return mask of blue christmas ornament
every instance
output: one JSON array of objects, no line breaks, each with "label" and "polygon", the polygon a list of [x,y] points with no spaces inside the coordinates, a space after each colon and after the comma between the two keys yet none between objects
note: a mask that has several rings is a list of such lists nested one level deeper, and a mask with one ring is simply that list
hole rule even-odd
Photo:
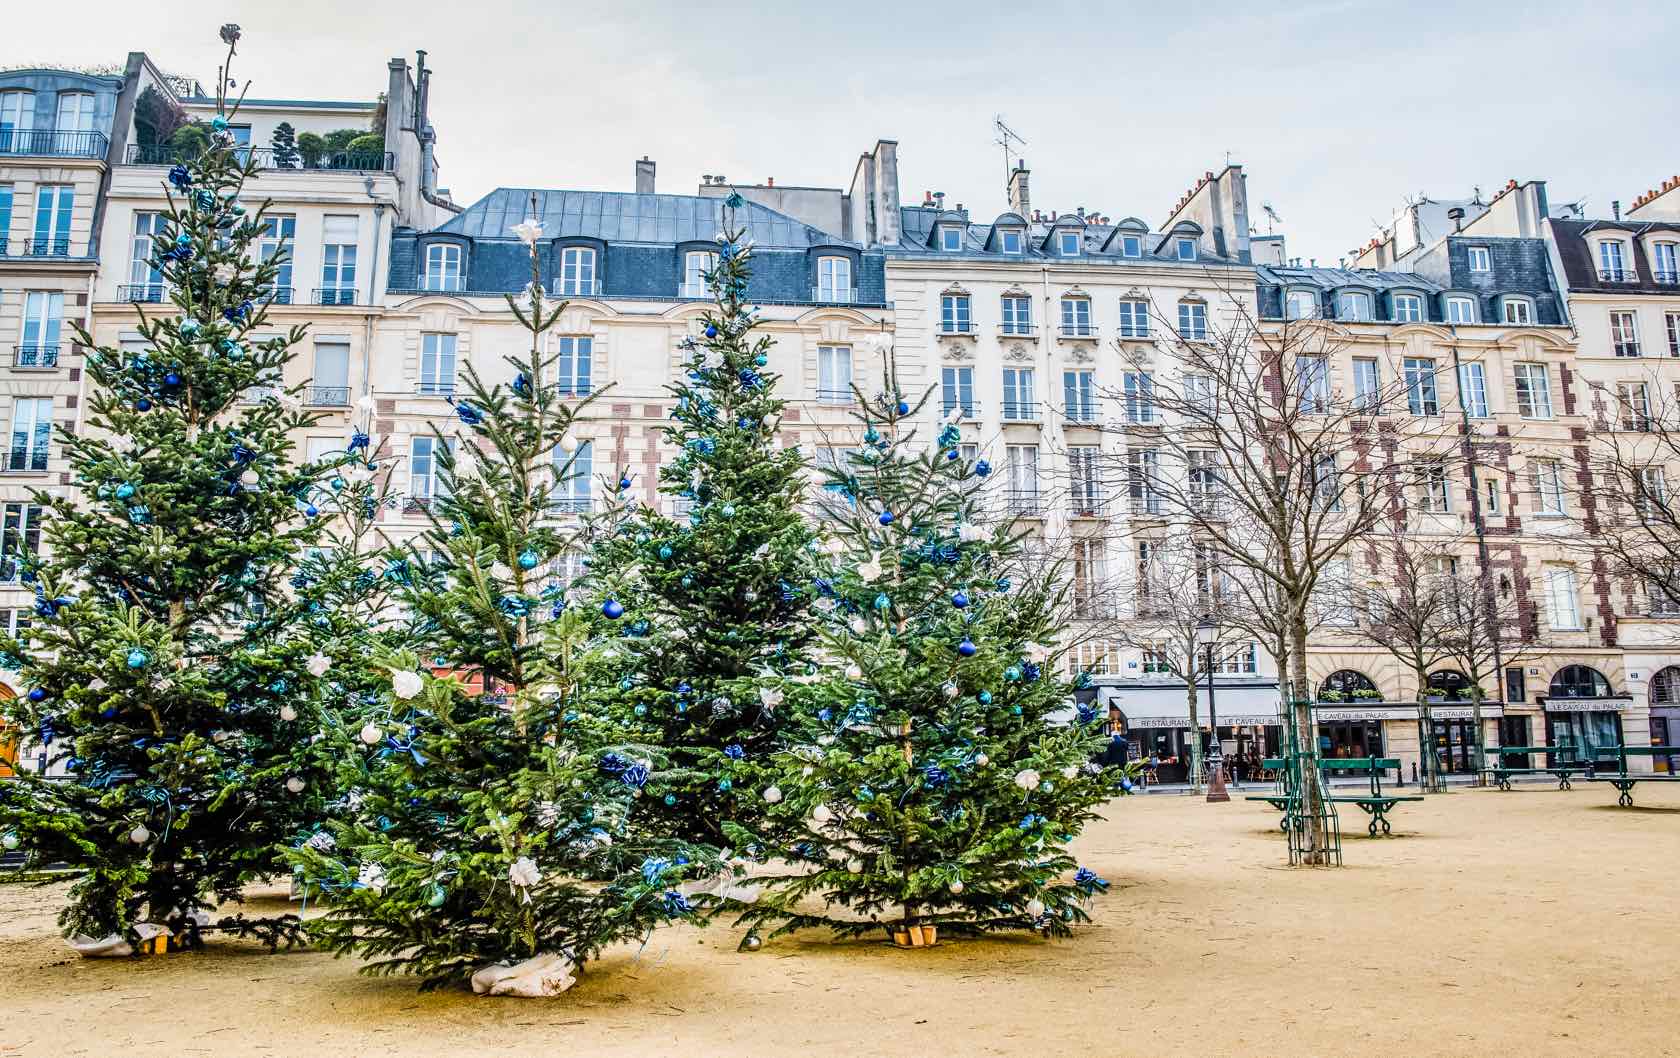
[{"label": "blue christmas ornament", "polygon": [[905,401],[901,400],[897,402],[896,409],[898,415],[907,415],[910,411],[910,405]]},{"label": "blue christmas ornament", "polygon": [[477,408],[467,402],[461,402],[456,405],[456,412],[461,422],[467,425],[476,425],[483,422],[483,415]]},{"label": "blue christmas ornament", "polygon": [[631,479],[627,476],[621,478],[618,483],[618,487],[621,491],[630,489],[632,485]]},{"label": "blue christmas ornament", "polygon": [[969,638],[964,638],[959,644],[957,648],[960,655],[966,658],[974,656],[977,651],[975,644]]},{"label": "blue christmas ornament", "polygon": [[963,609],[968,607],[970,601],[965,592],[960,590],[952,596],[951,602],[953,606],[958,609]]},{"label": "blue christmas ornament", "polygon": [[527,550],[521,553],[518,557],[518,563],[521,568],[526,570],[530,570],[536,567],[540,560],[538,555],[535,551]]},{"label": "blue christmas ornament", "polygon": [[1011,665],[1005,669],[1004,674],[1005,679],[1011,682],[1017,682],[1023,677],[1022,669],[1016,665]]},{"label": "blue christmas ornament", "polygon": [[874,608],[878,610],[889,610],[892,604],[890,598],[884,593],[879,593],[874,601]]},{"label": "blue christmas ornament", "polygon": [[991,472],[992,468],[989,462],[984,459],[980,459],[977,463],[975,467],[976,474],[983,477],[988,476]]},{"label": "blue christmas ornament", "polygon": [[135,409],[139,412],[146,412],[150,410],[152,406],[151,400],[145,397],[141,397],[135,401]]},{"label": "blue christmas ornament", "polygon": [[990,691],[983,690],[977,695],[979,702],[989,705],[993,702],[993,696]]},{"label": "blue christmas ornament", "polygon": [[610,619],[616,620],[621,617],[625,611],[623,606],[615,599],[609,599],[602,605],[602,613]]},{"label": "blue christmas ornament", "polygon": [[769,359],[764,354],[760,354],[755,357],[754,362],[756,366],[763,367],[767,365]]},{"label": "blue christmas ornament", "polygon": [[721,510],[721,514],[726,518],[732,518],[735,513],[735,508],[731,505],[726,505]]},{"label": "blue christmas ornament", "polygon": [[199,322],[190,316],[182,319],[178,325],[178,330],[181,336],[185,338],[190,338],[197,334],[200,328]]},{"label": "blue christmas ornament", "polygon": [[329,482],[330,487],[335,491],[339,491],[346,487],[347,484],[343,478],[334,476]]},{"label": "blue christmas ornament", "polygon": [[192,183],[191,173],[185,165],[177,164],[169,169],[168,178],[170,183],[178,189],[188,189]]},{"label": "blue christmas ornament", "polygon": [[669,560],[673,553],[672,548],[668,545],[662,545],[659,549],[658,553],[660,560]]},{"label": "blue christmas ornament", "polygon": [[708,324],[705,329],[705,333],[708,338],[715,338],[718,333],[716,326],[711,324]]},{"label": "blue christmas ornament", "polygon": [[35,687],[29,691],[27,697],[33,703],[40,703],[46,699],[47,693],[43,688]]},{"label": "blue christmas ornament", "polygon": [[212,119],[212,126],[215,131],[222,132],[228,130],[229,124],[225,116],[219,114]]},{"label": "blue christmas ornament", "polygon": [[128,667],[132,669],[139,669],[144,667],[149,663],[150,657],[145,651],[138,648],[135,648],[129,652],[126,659]]},{"label": "blue christmas ornament", "polygon": [[135,494],[135,485],[125,482],[118,485],[114,493],[119,500],[125,500],[130,498]]},{"label": "blue christmas ornament", "polygon": [[685,575],[680,582],[683,587],[687,588],[692,586],[692,575]]},{"label": "blue christmas ornament", "polygon": [[725,777],[718,780],[717,787],[720,791],[727,792],[731,790],[733,784],[731,778]]},{"label": "blue christmas ornament", "polygon": [[1010,590],[1011,582],[1009,578],[1005,577],[1000,577],[997,582],[997,587],[1000,592],[1006,592]]},{"label": "blue christmas ornament", "polygon": [[179,385],[180,381],[178,374],[171,372],[165,375],[163,383],[167,386],[174,386]]},{"label": "blue christmas ornament", "polygon": [[365,450],[369,448],[371,439],[367,434],[356,428],[353,434],[346,451],[351,453],[361,450]]},{"label": "blue christmas ornament", "polygon": [[878,522],[883,526],[889,526],[894,522],[895,518],[893,514],[889,511],[883,511],[878,517]]},{"label": "blue christmas ornament", "polygon": [[670,806],[676,805],[677,799],[674,794],[666,794],[663,799],[665,805]]},{"label": "blue christmas ornament", "polygon": [[314,518],[318,516],[319,512],[318,508],[314,504],[310,504],[305,507],[304,512],[307,518]]}]

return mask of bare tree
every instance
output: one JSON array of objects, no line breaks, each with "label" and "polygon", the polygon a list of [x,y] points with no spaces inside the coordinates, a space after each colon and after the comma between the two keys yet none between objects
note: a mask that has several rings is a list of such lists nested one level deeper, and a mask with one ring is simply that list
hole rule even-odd
[{"label": "bare tree", "polygon": [[1680,614],[1680,505],[1669,492],[1669,467],[1680,460],[1680,388],[1670,391],[1667,382],[1654,370],[1640,380],[1592,384],[1593,428],[1589,440],[1589,467],[1583,492],[1595,508],[1601,531],[1591,545],[1606,557],[1612,573],[1628,579],[1648,593],[1651,613],[1669,616]]},{"label": "bare tree", "polygon": [[1483,710],[1486,688],[1490,686],[1503,690],[1503,669],[1510,664],[1522,664],[1542,653],[1538,640],[1522,634],[1522,605],[1505,577],[1496,586],[1491,569],[1483,562],[1474,574],[1454,576],[1445,595],[1448,654],[1469,679],[1476,750],[1476,784],[1486,783],[1487,752]]},{"label": "bare tree", "polygon": [[[1154,353],[1121,344],[1130,369],[1120,392],[1108,396],[1124,407],[1122,472],[1134,520],[1162,519],[1185,530],[1257,581],[1267,581],[1286,637],[1289,726],[1311,747],[1315,729],[1305,650],[1315,591],[1328,566],[1374,529],[1424,470],[1418,451],[1436,447],[1421,417],[1408,413],[1406,397],[1434,399],[1435,379],[1400,378],[1348,395],[1331,384],[1330,362],[1349,345],[1345,330],[1319,321],[1259,321],[1246,308],[1253,298],[1232,296],[1238,308],[1228,325],[1209,318],[1204,304],[1181,302],[1176,319],[1162,319]],[[1305,809],[1298,858],[1309,865],[1332,862],[1314,752],[1300,755]],[[1429,466],[1444,469],[1443,457],[1431,452]]]}]

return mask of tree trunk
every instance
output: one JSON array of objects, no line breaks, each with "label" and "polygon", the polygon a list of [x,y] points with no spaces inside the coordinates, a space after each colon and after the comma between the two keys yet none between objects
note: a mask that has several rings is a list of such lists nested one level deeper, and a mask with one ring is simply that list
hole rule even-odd
[{"label": "tree trunk", "polygon": [[1486,780],[1486,742],[1484,720],[1482,712],[1482,699],[1478,681],[1472,683],[1472,720],[1475,739],[1475,749],[1473,785],[1478,786],[1484,785]]},{"label": "tree trunk", "polygon": [[1317,758],[1317,736],[1306,669],[1307,629],[1302,607],[1292,601],[1291,638],[1289,657],[1289,682],[1290,706],[1301,743],[1297,748],[1302,755],[1300,761],[1304,816],[1304,862],[1311,865],[1329,864],[1329,840],[1323,820],[1323,803],[1318,779]]},{"label": "tree trunk", "polygon": [[1199,794],[1202,790],[1202,757],[1198,709],[1199,705],[1195,677],[1197,671],[1193,667],[1188,670],[1187,689],[1187,703],[1190,733],[1190,751],[1189,780],[1193,793]]}]

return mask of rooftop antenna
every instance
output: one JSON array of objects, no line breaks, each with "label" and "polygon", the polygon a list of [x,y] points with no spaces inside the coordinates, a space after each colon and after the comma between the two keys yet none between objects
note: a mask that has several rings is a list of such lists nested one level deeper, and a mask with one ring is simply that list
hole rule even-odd
[{"label": "rooftop antenna", "polygon": [[[997,138],[994,142],[1002,147],[1005,166],[1005,183],[1007,187],[1011,171],[1011,163],[1012,143],[1024,146],[1027,142],[1007,125],[1000,114],[994,116],[994,129],[997,134]],[[1014,151],[1017,157],[1020,151]]]},{"label": "rooftop antenna", "polygon": [[1271,204],[1263,202],[1261,207],[1268,219],[1268,235],[1275,234],[1275,226],[1282,223],[1281,217],[1277,213]]}]

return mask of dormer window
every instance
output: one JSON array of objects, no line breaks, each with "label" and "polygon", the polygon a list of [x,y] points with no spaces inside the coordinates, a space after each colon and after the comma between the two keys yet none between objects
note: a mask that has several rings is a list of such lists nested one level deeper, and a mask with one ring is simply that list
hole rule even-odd
[{"label": "dormer window", "polygon": [[955,226],[945,225],[939,227],[939,247],[944,252],[960,252],[963,247],[963,234],[961,228]]},{"label": "dormer window", "polygon": [[1018,255],[1022,253],[1022,232],[1014,229],[1006,229],[999,232],[999,245],[1001,252],[1005,254]]},{"label": "dormer window", "polygon": [[1371,317],[1370,302],[1368,295],[1360,292],[1348,291],[1339,295],[1338,302],[1338,318],[1345,321],[1369,321]]},{"label": "dormer window", "polygon": [[1475,301],[1471,298],[1463,296],[1453,296],[1447,298],[1445,303],[1446,313],[1446,322],[1453,324],[1476,324]]},{"label": "dormer window", "polygon": [[717,255],[709,251],[689,251],[684,254],[684,277],[680,294],[684,298],[703,298],[708,296],[708,286],[706,275],[714,270],[717,264]]},{"label": "dormer window", "polygon": [[850,303],[854,301],[851,272],[852,259],[842,256],[824,256],[817,259],[817,282],[814,301],[828,303]]},{"label": "dormer window", "polygon": [[1491,262],[1489,250],[1486,246],[1472,246],[1467,249],[1468,267],[1471,272],[1486,273],[1491,271]]},{"label": "dormer window", "polygon": [[1392,315],[1395,322],[1421,322],[1423,318],[1422,298],[1414,294],[1395,294],[1392,299],[1393,311]]},{"label": "dormer window", "polygon": [[1606,240],[1598,243],[1599,259],[1599,279],[1611,282],[1622,282],[1631,278],[1626,265],[1626,246],[1621,240]]},{"label": "dormer window", "polygon": [[1181,237],[1175,240],[1175,249],[1176,259],[1180,261],[1195,261],[1197,257],[1197,244],[1195,238]]},{"label": "dormer window", "polygon": [[434,243],[426,247],[421,287],[425,291],[459,291],[464,289],[462,262],[462,246],[450,243]]},{"label": "dormer window", "polygon": [[600,293],[596,275],[596,253],[592,247],[567,247],[562,250],[560,274],[557,285],[558,296],[588,296]]},{"label": "dormer window", "polygon": [[1527,325],[1532,323],[1533,308],[1531,302],[1526,298],[1506,297],[1502,303],[1504,322],[1508,324]]},{"label": "dormer window", "polygon": [[1069,257],[1080,256],[1082,248],[1082,241],[1081,232],[1074,230],[1063,230],[1058,235],[1058,251],[1060,256]]},{"label": "dormer window", "polygon": [[1309,290],[1292,290],[1288,292],[1286,307],[1286,319],[1310,319],[1318,316],[1318,304],[1316,292]]},{"label": "dormer window", "polygon": [[1137,235],[1124,235],[1121,240],[1121,253],[1124,258],[1141,258],[1143,249],[1142,237]]}]

